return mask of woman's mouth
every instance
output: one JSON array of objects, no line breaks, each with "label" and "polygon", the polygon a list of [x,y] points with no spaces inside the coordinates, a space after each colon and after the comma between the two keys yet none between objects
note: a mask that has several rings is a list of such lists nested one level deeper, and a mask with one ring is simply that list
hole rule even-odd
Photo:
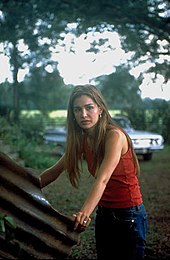
[{"label": "woman's mouth", "polygon": [[90,124],[90,121],[88,120],[82,120],[81,123],[82,125],[86,125]]}]

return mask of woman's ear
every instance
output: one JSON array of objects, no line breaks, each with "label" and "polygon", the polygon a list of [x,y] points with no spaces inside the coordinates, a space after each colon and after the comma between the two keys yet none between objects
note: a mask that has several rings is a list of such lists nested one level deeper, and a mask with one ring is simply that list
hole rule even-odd
[{"label": "woman's ear", "polygon": [[100,106],[99,108],[99,114],[101,117],[103,110]]}]

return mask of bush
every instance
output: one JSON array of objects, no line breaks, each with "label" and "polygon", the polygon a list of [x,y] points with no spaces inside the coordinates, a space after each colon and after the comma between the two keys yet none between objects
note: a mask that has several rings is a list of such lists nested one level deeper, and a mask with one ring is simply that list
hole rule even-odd
[{"label": "bush", "polygon": [[[14,124],[12,125],[5,119],[1,117],[0,118],[0,125],[2,126],[0,129],[0,139],[4,142],[2,143],[10,145],[11,149],[12,150],[16,152],[17,152],[19,157],[24,160],[26,168],[27,167],[41,169],[47,168],[56,161],[55,154],[55,152],[53,155],[53,148],[48,145],[44,144],[42,137],[40,140],[40,136],[37,132],[33,137],[32,135],[35,129],[33,124],[33,131],[31,131],[31,128],[32,124],[29,124],[28,128],[26,124],[24,128],[26,130],[25,131],[21,130],[21,128]],[[28,133],[29,132],[29,126],[31,133],[28,138],[27,132]],[[23,128],[23,127],[24,123],[22,126],[22,130]]]}]

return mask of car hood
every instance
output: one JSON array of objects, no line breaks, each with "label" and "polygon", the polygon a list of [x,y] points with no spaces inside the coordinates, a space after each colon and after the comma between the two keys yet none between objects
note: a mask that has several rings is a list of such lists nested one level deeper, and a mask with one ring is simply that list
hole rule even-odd
[{"label": "car hood", "polygon": [[154,139],[161,138],[162,140],[162,136],[158,134],[151,132],[144,131],[140,130],[129,129],[125,129],[125,130],[129,135],[131,138],[135,138],[142,139],[144,138],[149,139]]}]

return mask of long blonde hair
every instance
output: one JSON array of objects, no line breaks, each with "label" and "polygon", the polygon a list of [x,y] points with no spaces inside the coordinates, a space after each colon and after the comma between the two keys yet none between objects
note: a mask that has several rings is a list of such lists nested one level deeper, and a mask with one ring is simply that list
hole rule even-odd
[{"label": "long blonde hair", "polygon": [[[93,148],[94,154],[94,164],[93,166],[96,170],[100,165],[104,156],[105,150],[105,138],[108,125],[112,125],[120,128],[112,119],[108,111],[104,98],[99,90],[93,85],[88,84],[86,85],[79,85],[75,86],[70,96],[68,105],[67,120],[67,138],[65,156],[65,168],[68,174],[71,184],[77,188],[80,175],[83,157],[83,153],[82,149],[83,145],[83,139],[84,133],[77,123],[74,116],[73,107],[75,99],[83,95],[89,96],[102,110],[102,116],[98,122],[95,128],[95,132],[94,149]],[[139,164],[135,152],[134,152],[131,139],[123,129],[121,129],[127,137],[128,143],[132,150],[133,158],[137,173],[139,173]]]}]

